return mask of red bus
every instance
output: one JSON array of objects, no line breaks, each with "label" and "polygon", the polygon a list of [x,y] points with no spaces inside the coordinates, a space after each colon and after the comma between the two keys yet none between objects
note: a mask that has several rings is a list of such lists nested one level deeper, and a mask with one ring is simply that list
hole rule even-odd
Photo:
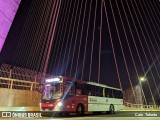
[{"label": "red bus", "polygon": [[57,111],[62,113],[66,113],[75,112],[79,115],[83,115],[85,111],[86,112],[95,112],[108,111],[111,113],[113,113],[118,110],[124,109],[123,100],[122,90],[117,88],[110,87],[105,85],[92,82],[88,82],[59,76],[57,77],[50,77],[45,79],[45,80],[41,102],[41,110],[44,111]]}]

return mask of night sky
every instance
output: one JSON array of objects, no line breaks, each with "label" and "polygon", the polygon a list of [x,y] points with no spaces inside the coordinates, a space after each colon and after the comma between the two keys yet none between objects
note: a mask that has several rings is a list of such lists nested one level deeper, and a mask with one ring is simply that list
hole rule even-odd
[{"label": "night sky", "polygon": [[[104,0],[104,4],[101,4],[101,0],[97,0],[97,7],[96,6],[96,0],[83,0],[79,1],[71,0],[66,0],[61,3],[60,10],[56,27],[49,61],[48,63],[47,74],[59,75],[78,78],[89,81],[89,75],[91,75],[90,81],[98,82],[111,86],[120,87],[118,75],[119,74],[123,89],[131,88],[131,82],[133,86],[139,84],[138,76],[143,76],[148,70],[153,63],[153,66],[147,74],[147,80],[156,99],[158,99],[158,95],[155,89],[156,85],[159,91],[160,87],[160,42],[160,4],[159,0],[108,0]],[[52,9],[56,6],[52,0],[28,0],[22,0],[19,8],[2,50],[0,63],[12,64],[12,65],[42,72],[44,67],[49,44],[53,32],[52,23],[54,16]],[[150,93],[148,85],[145,81],[143,85],[145,92]],[[100,78],[98,78],[99,63],[100,65]],[[92,61],[92,70],[90,74],[91,59]],[[116,68],[115,58],[117,63],[118,73]],[[95,17],[95,9],[97,8],[96,13]],[[100,44],[101,42],[101,47],[99,50]],[[148,98],[150,97],[150,94],[148,94]],[[91,46],[94,41],[93,47]],[[91,9],[89,8],[91,3]]]}]

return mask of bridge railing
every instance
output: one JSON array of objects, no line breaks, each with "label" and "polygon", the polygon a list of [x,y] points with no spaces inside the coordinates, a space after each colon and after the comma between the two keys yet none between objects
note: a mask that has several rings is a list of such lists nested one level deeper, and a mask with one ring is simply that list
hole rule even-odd
[{"label": "bridge railing", "polygon": [[160,106],[158,105],[148,105],[138,104],[134,104],[127,102],[125,102],[125,106],[128,107],[132,108],[136,108],[149,109],[160,109]]},{"label": "bridge railing", "polygon": [[32,90],[30,91],[35,90],[36,90],[40,87],[39,86],[37,82],[33,82],[29,81],[20,80],[9,78],[0,77],[0,86],[3,85],[4,86],[5,85],[4,89],[5,88],[12,89],[19,89]]},{"label": "bridge railing", "polygon": [[22,80],[36,82],[43,83],[42,77],[43,79],[44,77],[44,75],[47,76],[45,75],[47,74],[42,74],[41,72],[33,70],[28,69],[15,66],[14,66],[7,64],[2,64],[0,67],[0,77],[9,78]]},{"label": "bridge railing", "polygon": [[41,91],[41,89],[39,83],[41,83],[42,74],[38,73],[36,75],[36,72],[34,71],[16,68],[14,69],[10,69],[6,68],[4,69],[0,69],[0,88],[18,89],[32,90],[36,90]]},{"label": "bridge railing", "polygon": [[32,90],[36,90],[40,92],[42,91],[42,87],[41,84],[43,84],[44,80],[43,82],[44,76],[51,76],[53,75],[43,74],[39,72],[27,69],[14,66],[11,67],[11,65],[5,64],[4,64],[0,67],[0,88],[18,89]]},{"label": "bridge railing", "polygon": [[36,75],[29,73],[20,71],[6,70],[0,70],[0,77],[8,78],[17,79],[29,81],[34,81],[35,83],[36,78],[35,80]]}]

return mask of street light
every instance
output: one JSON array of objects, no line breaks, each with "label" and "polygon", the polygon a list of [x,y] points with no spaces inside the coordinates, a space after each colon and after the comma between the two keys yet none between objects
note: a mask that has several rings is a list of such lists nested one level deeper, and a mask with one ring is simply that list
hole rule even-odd
[{"label": "street light", "polygon": [[140,83],[146,81],[147,80],[146,77],[139,77],[139,81]]},{"label": "street light", "polygon": [[[139,84],[141,91],[142,101],[143,103],[143,94],[142,96],[143,93],[142,82],[144,82],[148,79],[145,77],[139,77],[139,82],[138,86]],[[145,102],[146,102],[146,101],[145,100]]]}]

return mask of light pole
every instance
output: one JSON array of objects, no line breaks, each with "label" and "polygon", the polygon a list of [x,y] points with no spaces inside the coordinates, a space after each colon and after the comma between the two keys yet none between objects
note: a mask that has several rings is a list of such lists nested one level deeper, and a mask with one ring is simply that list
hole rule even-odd
[{"label": "light pole", "polygon": [[[142,82],[144,82],[148,79],[144,76],[143,77],[139,77],[139,84],[138,84],[140,87],[142,99],[142,103],[144,103],[144,102],[143,99],[144,101],[143,97],[146,97],[142,95],[144,95],[142,86]],[[146,99],[145,102],[147,105]]]}]

